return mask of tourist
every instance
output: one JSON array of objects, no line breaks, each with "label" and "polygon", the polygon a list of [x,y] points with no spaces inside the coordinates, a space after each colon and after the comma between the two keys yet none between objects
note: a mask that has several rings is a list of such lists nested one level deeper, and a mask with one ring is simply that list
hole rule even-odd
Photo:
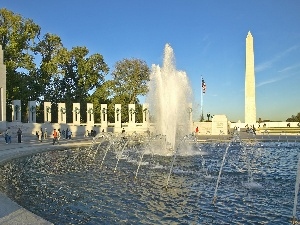
[{"label": "tourist", "polygon": [[47,128],[45,128],[44,137],[44,139],[47,139]]},{"label": "tourist", "polygon": [[256,129],[254,125],[253,126],[252,130],[254,135],[256,135]]},{"label": "tourist", "polygon": [[3,134],[5,141],[6,145],[7,143],[7,128]]},{"label": "tourist", "polygon": [[17,132],[18,143],[21,143],[22,133],[21,129],[19,128]]},{"label": "tourist", "polygon": [[66,129],[65,138],[68,139],[69,129],[68,128]]},{"label": "tourist", "polygon": [[63,139],[65,139],[65,130],[63,129],[62,131]]},{"label": "tourist", "polygon": [[11,131],[9,126],[8,129],[6,131],[6,141],[7,139],[6,144],[11,143]]},{"label": "tourist", "polygon": [[196,128],[196,134],[198,134],[199,130],[198,125]]},{"label": "tourist", "polygon": [[57,140],[58,136],[58,131],[57,133],[56,129],[54,129],[53,134],[53,146]]},{"label": "tourist", "polygon": [[122,134],[125,134],[125,129],[123,127],[122,132]]},{"label": "tourist", "polygon": [[67,137],[67,139],[71,139],[72,134],[71,130],[68,130]]},{"label": "tourist", "polygon": [[61,134],[60,129],[58,129],[57,136],[57,141],[58,145],[61,137]]},{"label": "tourist", "polygon": [[38,134],[38,138],[40,142],[42,142],[43,132],[41,127],[40,130]]}]

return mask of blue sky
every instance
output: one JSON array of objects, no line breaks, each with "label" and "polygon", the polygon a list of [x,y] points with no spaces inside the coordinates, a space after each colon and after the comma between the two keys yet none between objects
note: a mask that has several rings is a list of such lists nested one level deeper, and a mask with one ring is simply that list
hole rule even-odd
[{"label": "blue sky", "polygon": [[91,54],[98,53],[102,54],[106,62],[112,70],[115,63],[125,58],[138,58],[144,60],[150,66],[154,64],[162,65],[163,50],[166,43],[170,43],[175,53],[177,69],[185,71],[188,76],[193,90],[194,100],[194,118],[199,118],[200,108],[201,74],[207,85],[207,91],[203,100],[203,106],[204,114],[226,114],[230,121],[244,120],[244,88],[245,66],[245,41],[248,31],[252,33],[254,40],[257,118],[283,121],[300,111],[300,0],[256,0],[251,1],[233,0],[224,1],[210,0],[97,0],[53,0],[49,1],[31,0],[1,0],[0,7],[4,7],[27,18],[33,19],[34,22],[41,26],[42,34],[49,32],[61,37],[64,45],[69,49],[75,46],[85,46],[89,49]]}]

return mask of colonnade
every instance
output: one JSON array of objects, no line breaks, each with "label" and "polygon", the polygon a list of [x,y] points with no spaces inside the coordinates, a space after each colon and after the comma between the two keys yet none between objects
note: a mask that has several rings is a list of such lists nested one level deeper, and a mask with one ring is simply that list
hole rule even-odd
[{"label": "colonnade", "polygon": [[[12,100],[12,122],[21,122],[21,100]],[[36,101],[29,101],[28,104],[27,111],[28,119],[28,123],[36,123],[36,117],[37,113],[36,106]],[[79,125],[80,123],[81,112],[80,111],[80,103],[72,103],[72,109],[73,125]],[[57,113],[58,123],[61,124],[66,123],[66,103],[58,103],[58,108]],[[115,120],[115,128],[121,128],[121,116],[122,104],[115,104],[114,116]],[[101,127],[106,129],[108,125],[107,114],[107,104],[101,104],[101,108],[100,112],[101,118]],[[51,122],[52,117],[51,102],[44,102],[44,123]],[[94,124],[94,108],[92,103],[87,103],[87,110],[86,112],[87,124]],[[135,104],[128,104],[128,112],[129,118],[128,125],[135,124],[135,120],[136,110]],[[143,112],[143,123],[149,123],[149,103],[144,103],[142,108]]]}]

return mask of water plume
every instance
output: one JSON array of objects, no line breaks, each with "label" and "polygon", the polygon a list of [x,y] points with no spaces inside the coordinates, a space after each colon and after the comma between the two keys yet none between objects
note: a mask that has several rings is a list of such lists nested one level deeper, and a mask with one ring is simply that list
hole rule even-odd
[{"label": "water plume", "polygon": [[182,137],[190,132],[189,110],[192,93],[187,74],[183,71],[179,71],[176,69],[174,52],[172,48],[169,44],[166,44],[164,50],[164,55],[162,68],[158,65],[152,65],[152,71],[150,76],[148,100],[151,114],[154,118],[155,122],[156,133],[159,134],[164,135],[166,140],[167,148],[159,150],[159,154],[164,154],[165,149],[175,149],[176,141],[180,140]]}]

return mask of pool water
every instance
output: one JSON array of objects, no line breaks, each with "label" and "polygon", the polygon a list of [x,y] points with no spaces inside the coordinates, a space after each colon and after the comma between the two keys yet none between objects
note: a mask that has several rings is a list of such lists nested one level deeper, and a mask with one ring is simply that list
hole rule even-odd
[{"label": "pool water", "polygon": [[[0,166],[0,190],[26,209],[55,224],[219,224],[291,224],[292,213],[294,205],[295,189],[298,155],[300,143],[262,142],[249,143],[194,143],[193,147],[197,154],[186,156],[177,156],[174,165],[167,188],[165,188],[173,156],[144,155],[136,179],[135,177],[141,154],[138,147],[128,147],[121,155],[109,150],[104,160],[105,148],[80,148],[46,152],[14,160]],[[221,173],[220,171],[225,151],[228,146],[228,150]],[[220,174],[220,179],[217,187],[217,181]],[[117,157],[121,157],[117,164]],[[300,217],[298,211],[296,217]],[[213,204],[215,193],[216,198]]]}]

